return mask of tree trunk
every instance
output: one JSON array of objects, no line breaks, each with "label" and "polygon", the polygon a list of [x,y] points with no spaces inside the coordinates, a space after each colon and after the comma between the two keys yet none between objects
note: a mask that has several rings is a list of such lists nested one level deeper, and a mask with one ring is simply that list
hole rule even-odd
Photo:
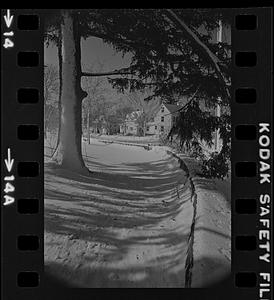
[{"label": "tree trunk", "polygon": [[56,152],[53,157],[53,160],[63,167],[70,170],[87,174],[88,170],[85,166],[82,156],[81,146],[82,148],[82,117],[81,113],[82,101],[87,94],[81,89],[81,61],[80,36],[78,32],[78,28],[77,15],[73,15],[71,10],[66,10],[62,12],[63,21],[61,25],[62,43],[62,84],[61,107],[61,116],[60,137]]},{"label": "tree trunk", "polygon": [[143,133],[144,138],[146,135],[146,122],[144,120]]},{"label": "tree trunk", "polygon": [[44,110],[45,108],[44,119],[44,139],[47,139],[47,128],[48,126],[47,122],[48,122],[47,116],[46,105],[45,107]]},{"label": "tree trunk", "polygon": [[88,144],[90,144],[90,105],[88,105],[88,109],[87,120],[87,130],[88,140]]},{"label": "tree trunk", "polygon": [[61,106],[62,88],[62,45],[61,30],[61,26],[60,24],[59,33],[59,39],[57,45],[58,62],[59,68],[59,86],[58,105],[58,123],[57,138],[55,147],[53,155],[54,156],[56,151],[57,151],[60,139],[61,118],[61,112],[62,108]]},{"label": "tree trunk", "polygon": [[52,111],[53,113],[54,108],[50,106],[48,109],[48,112],[46,118],[45,116],[44,125],[45,123],[44,130],[44,137],[46,140],[47,136],[47,133],[51,117]]}]

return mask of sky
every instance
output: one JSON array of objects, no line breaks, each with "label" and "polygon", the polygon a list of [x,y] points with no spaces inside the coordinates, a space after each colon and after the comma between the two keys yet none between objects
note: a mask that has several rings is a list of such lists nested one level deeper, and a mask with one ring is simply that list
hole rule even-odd
[{"label": "sky", "polygon": [[[100,38],[91,37],[85,40],[83,38],[81,42],[82,60],[82,72],[87,71],[88,66],[96,65],[96,62],[102,62],[104,65],[104,71],[111,71],[116,69],[123,68],[129,66],[131,58],[130,54],[126,54],[124,57],[110,46],[105,43]],[[51,64],[58,65],[57,48],[52,44],[48,47],[45,46],[44,53],[44,59],[46,65]]]},{"label": "sky", "polygon": [[[81,40],[81,53],[82,71],[99,71],[93,68],[98,68],[98,63],[102,64],[103,69],[98,70],[101,72],[106,72],[127,67],[130,65],[131,55],[129,54],[124,55],[124,57],[109,45],[105,43],[101,39],[93,37],[89,37],[91,38]],[[49,47],[44,46],[44,65],[55,65],[58,69],[58,61],[57,48],[54,44],[50,43]],[[105,77],[101,77],[104,81],[105,88],[106,92],[109,97],[105,97],[111,101],[121,98],[121,94],[115,89],[112,86]],[[91,81],[93,77],[85,77],[90,79]]]},{"label": "sky", "polygon": [[[103,65],[103,69],[100,69],[101,72],[107,72],[127,67],[130,65],[131,58],[131,54],[127,54],[123,56],[115,50],[109,45],[105,43],[102,39],[94,37],[89,38],[81,40],[81,51],[82,71],[98,71],[94,69],[92,70],[90,68],[98,66],[98,62]],[[44,62],[46,66],[52,64],[58,67],[58,63],[57,48],[51,42],[48,48],[45,44],[44,55]],[[222,40],[230,42],[230,28],[223,28]],[[116,97],[119,97],[118,91],[114,90],[107,80],[105,82],[108,90],[112,90],[112,94]],[[213,33],[214,39],[216,39],[216,33]]]}]

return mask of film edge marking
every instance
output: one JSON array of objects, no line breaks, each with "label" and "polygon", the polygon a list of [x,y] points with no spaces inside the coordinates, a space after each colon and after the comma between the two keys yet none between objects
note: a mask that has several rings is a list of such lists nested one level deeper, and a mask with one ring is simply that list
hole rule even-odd
[{"label": "film edge marking", "polygon": [[[270,193],[264,192],[259,195],[260,210],[259,217],[259,223],[260,225],[258,229],[259,249],[265,253],[261,254],[259,252],[259,261],[266,264],[270,265],[271,261],[271,252],[270,245],[271,227],[270,223],[271,213],[271,198]],[[269,161],[270,159],[270,123],[259,123],[259,136],[258,140],[259,146],[259,180],[260,186],[267,184],[271,185],[271,176],[270,172],[271,170]],[[270,285],[271,271],[266,271],[262,272],[259,272],[259,299],[270,299],[268,295],[271,291],[270,292],[271,283]]]},{"label": "film edge marking", "polygon": [[15,178],[12,172],[14,161],[13,157],[12,159],[11,156],[11,150],[9,147],[7,150],[7,158],[4,159],[5,164],[7,171],[9,175],[4,177],[5,184],[4,191],[4,201],[3,205],[6,206],[11,204],[15,202],[15,198],[9,194],[15,192],[15,188],[13,184],[11,183],[13,182]]},{"label": "film edge marking", "polygon": [[270,128],[269,130],[270,124],[268,123],[259,123],[259,128],[260,126],[259,132],[261,135],[259,137],[259,144],[260,148],[259,151],[259,155],[260,161],[259,159],[260,166],[259,170],[260,176],[260,184],[267,183],[271,183],[270,180],[270,174],[268,173],[264,173],[265,171],[270,170],[270,164],[266,162],[264,162],[264,160],[268,161],[270,158],[270,149],[268,148],[270,145],[270,139],[269,135],[263,134],[261,134],[265,131],[269,133],[270,133]]},{"label": "film edge marking", "polygon": [[[5,32],[3,33],[4,37],[5,37],[3,46],[5,49],[12,48],[14,47],[14,43],[11,38],[13,35],[14,37],[14,32],[12,31],[8,31],[10,32]],[[10,9],[7,9],[6,15],[3,16],[5,23],[5,24],[8,30],[11,26],[13,21],[14,16],[10,14]]]}]

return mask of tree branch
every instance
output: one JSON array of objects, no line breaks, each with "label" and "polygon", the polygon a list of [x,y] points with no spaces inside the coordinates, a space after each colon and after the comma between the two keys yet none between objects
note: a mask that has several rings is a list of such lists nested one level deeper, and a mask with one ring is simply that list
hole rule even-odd
[{"label": "tree branch", "polygon": [[183,110],[186,109],[187,105],[188,107],[190,103],[194,100],[196,95],[198,92],[200,88],[200,86],[199,86],[190,98],[188,102],[182,107],[176,112],[178,112]]},{"label": "tree branch", "polygon": [[116,70],[108,72],[101,72],[97,73],[96,71],[96,73],[88,72],[83,72],[82,71],[81,76],[92,77],[104,76],[121,75],[137,75],[133,73],[128,71],[128,69],[119,69],[121,70]]},{"label": "tree branch", "polygon": [[219,65],[221,62],[217,56],[207,47],[207,45],[202,42],[199,38],[184,22],[172,9],[166,9],[167,15],[166,13],[167,16],[172,22],[177,24],[189,37],[194,43],[196,43],[203,53],[207,55],[213,66],[216,71],[218,77],[226,93],[227,97],[230,97],[230,95],[226,82],[224,75],[220,69]]}]

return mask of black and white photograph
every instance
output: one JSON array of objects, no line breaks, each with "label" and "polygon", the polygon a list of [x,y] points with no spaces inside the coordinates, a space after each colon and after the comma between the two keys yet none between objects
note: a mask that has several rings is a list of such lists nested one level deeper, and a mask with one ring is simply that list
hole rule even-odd
[{"label": "black and white photograph", "polygon": [[231,53],[231,18],[229,9],[66,9],[46,11],[44,21],[44,270],[48,277],[72,288],[209,288],[228,277],[231,272]]}]

